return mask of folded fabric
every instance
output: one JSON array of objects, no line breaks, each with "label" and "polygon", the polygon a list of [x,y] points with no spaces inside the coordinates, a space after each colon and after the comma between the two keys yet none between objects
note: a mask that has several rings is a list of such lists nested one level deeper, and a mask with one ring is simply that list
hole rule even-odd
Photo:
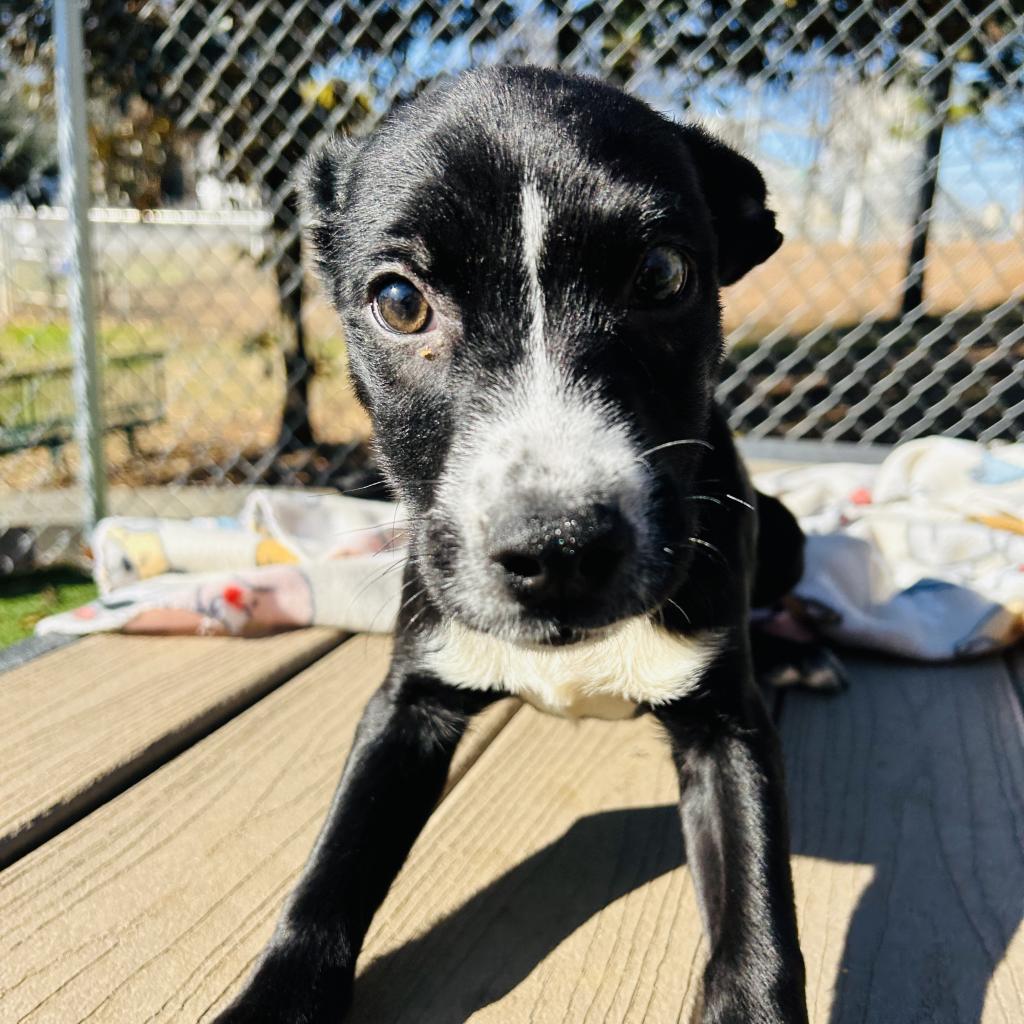
[{"label": "folded fabric", "polygon": [[405,522],[397,504],[334,495],[313,495],[265,490],[249,495],[238,518],[175,520],[113,517],[100,521],[92,537],[94,572],[101,597],[82,607],[41,620],[36,633],[86,633],[102,631],[252,635],[311,625],[327,625],[354,631],[388,631],[394,627],[405,555]]},{"label": "folded fabric", "polygon": [[[881,465],[805,464],[757,474],[755,484],[788,504],[809,536],[805,572],[796,590],[797,610],[825,636],[840,643],[931,661],[968,657],[1011,645],[1024,634],[1024,444],[985,445],[930,437],[896,447]],[[237,520],[104,519],[91,539],[100,598],[82,608],[41,620],[36,632],[84,633],[103,630],[248,635],[315,624],[356,631],[391,631],[399,610],[406,521],[398,505],[337,495],[308,495],[268,490],[252,493]]]},{"label": "folded fabric", "polygon": [[953,439],[927,438],[900,445],[878,467],[855,464],[800,465],[757,475],[757,487],[779,498],[797,515],[808,537],[806,568],[796,592],[824,635],[842,643],[928,661],[969,657],[1012,645],[1024,632],[1024,444],[985,445]]}]

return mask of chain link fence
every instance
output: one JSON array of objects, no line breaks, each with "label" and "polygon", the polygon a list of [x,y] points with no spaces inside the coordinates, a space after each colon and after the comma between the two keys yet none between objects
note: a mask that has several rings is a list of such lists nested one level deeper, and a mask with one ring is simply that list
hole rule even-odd
[{"label": "chain link fence", "polygon": [[[610,79],[678,119],[699,119],[753,158],[765,172],[787,241],[777,256],[724,295],[730,349],[719,392],[737,431],[751,438],[887,444],[934,432],[982,440],[1019,438],[1024,416],[1024,0],[782,0],[679,2],[668,0],[90,0],[84,4],[97,342],[103,365],[104,455],[113,510],[164,515],[229,512],[254,485],[344,486],[365,470],[367,424],[345,380],[343,337],[312,283],[302,247],[291,175],[300,158],[331,132],[369,130],[395,102],[469,66],[511,61],[557,66]],[[72,437],[66,212],[58,207],[52,4],[43,0],[0,0],[0,572],[56,559],[77,542],[82,503],[73,489],[79,459]]]}]

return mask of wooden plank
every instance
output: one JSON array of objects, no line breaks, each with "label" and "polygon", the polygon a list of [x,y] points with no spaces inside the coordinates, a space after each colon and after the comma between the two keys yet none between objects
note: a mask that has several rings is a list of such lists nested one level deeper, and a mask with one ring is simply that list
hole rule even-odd
[{"label": "wooden plank", "polygon": [[47,634],[45,635],[33,635],[6,647],[0,648],[0,675],[43,655],[79,641],[81,637],[63,634]]},{"label": "wooden plank", "polygon": [[1006,653],[1007,668],[1020,701],[1024,704],[1024,642],[1019,642]]},{"label": "wooden plank", "polygon": [[[262,944],[277,908],[306,857],[338,777],[361,708],[384,674],[390,646],[388,639],[356,637],[130,789],[0,874],[0,1019],[4,1022],[175,1022],[196,1021],[234,983],[238,973]],[[489,710],[460,749],[451,775],[460,779],[519,707],[509,700]]]},{"label": "wooden plank", "polygon": [[329,629],[309,629],[261,639],[95,635],[9,671],[0,680],[0,865],[8,864],[149,771],[337,645],[341,634]]},{"label": "wooden plank", "polygon": [[[454,772],[460,779],[436,812],[371,929],[350,1020],[358,1023],[479,1021],[677,1021],[693,1013],[705,954],[693,892],[681,862],[674,772],[652,721],[570,723],[500,707]],[[852,690],[837,698],[790,694],[784,713],[796,848],[795,867],[813,1021],[987,1024],[1020,1020],[1024,947],[1019,923],[1024,889],[1024,776],[1021,713],[1004,668],[992,661],[962,668],[906,667],[857,661]],[[0,1004],[16,1021],[206,1021],[236,987],[268,934],[322,815],[359,707],[383,672],[383,642],[359,637],[121,796],[0,876]]]},{"label": "wooden plank", "polygon": [[1010,1024],[1024,1019],[1024,759],[1024,719],[1002,660],[994,658],[961,666],[913,666],[858,659],[852,666],[852,689],[834,699],[796,692],[786,696],[781,722],[788,767],[800,927],[808,965],[808,992],[813,1022],[836,1024],[851,1022],[928,1022],[932,1024]]}]

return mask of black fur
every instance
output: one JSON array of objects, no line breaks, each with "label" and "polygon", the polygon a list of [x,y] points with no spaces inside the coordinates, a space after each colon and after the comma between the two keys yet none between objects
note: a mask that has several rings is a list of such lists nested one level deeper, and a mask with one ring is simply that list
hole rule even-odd
[{"label": "black fur", "polygon": [[[515,644],[572,643],[630,616],[649,615],[677,634],[720,633],[723,649],[693,691],[652,709],[667,731],[679,773],[683,829],[710,942],[703,1019],[708,1024],[803,1024],[803,966],[796,933],[780,762],[774,732],[755,684],[748,628],[750,597],[778,599],[798,577],[803,538],[790,516],[753,491],[712,394],[722,347],[719,289],[767,258],[781,243],[757,168],[698,128],[677,126],[622,93],[597,82],[533,68],[476,71],[394,112],[369,140],[332,144],[309,161],[306,194],[319,273],[344,323],[353,379],[372,416],[381,468],[415,523],[394,656],[386,683],[368,706],[331,810],[310,861],[257,968],[221,1021],[335,1021],[350,996],[358,952],[371,918],[440,793],[451,756],[469,718],[502,692],[458,689],[427,670],[427,649],[438,628],[452,620]],[[538,359],[561,382],[567,409],[575,400],[617,425],[608,436],[636,455],[608,468],[602,441],[580,446],[571,422],[522,451],[476,452],[479,438],[509,417],[526,431],[538,429],[529,404]],[[573,568],[598,567],[600,586],[580,587],[558,579],[540,601],[506,565],[528,556],[549,567],[552,524],[577,514],[588,526]],[[393,335],[378,325],[370,308],[376,287],[392,273],[414,282],[435,309],[429,332]],[[645,251],[669,244],[689,259],[692,279],[676,301],[654,306],[635,303],[630,287]],[[530,188],[541,198],[545,217],[542,253],[531,265],[526,212]],[[560,447],[578,445],[576,492],[553,469]]]}]

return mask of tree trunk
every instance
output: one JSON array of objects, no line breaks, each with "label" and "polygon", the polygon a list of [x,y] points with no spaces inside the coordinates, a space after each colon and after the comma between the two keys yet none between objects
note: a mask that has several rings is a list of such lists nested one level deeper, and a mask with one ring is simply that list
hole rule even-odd
[{"label": "tree trunk", "polygon": [[312,447],[315,443],[309,412],[309,388],[314,369],[307,355],[302,319],[303,287],[301,256],[301,237],[288,205],[284,204],[275,215],[273,227],[279,238],[286,239],[275,260],[275,275],[278,293],[279,310],[283,321],[289,326],[294,347],[285,347],[284,358],[286,377],[285,401],[277,443],[280,452],[285,453]]},{"label": "tree trunk", "polygon": [[941,148],[947,113],[944,108],[950,94],[952,75],[951,68],[947,66],[939,71],[932,80],[925,95],[927,99],[929,126],[924,145],[922,169],[914,210],[911,241],[908,254],[901,306],[901,317],[906,318],[920,309],[924,298],[924,278],[927,250],[939,169]]}]

